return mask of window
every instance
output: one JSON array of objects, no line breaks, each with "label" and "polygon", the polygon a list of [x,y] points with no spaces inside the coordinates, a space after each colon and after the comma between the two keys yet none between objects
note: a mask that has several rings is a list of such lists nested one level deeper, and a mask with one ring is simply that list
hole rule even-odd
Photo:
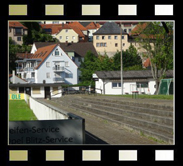
[{"label": "window", "polygon": [[96,43],[96,47],[100,47],[100,43]]},{"label": "window", "polygon": [[115,47],[118,47],[118,43],[115,43]]},{"label": "window", "polygon": [[99,40],[99,36],[96,36],[96,39]]},{"label": "window", "polygon": [[61,41],[62,37],[62,36],[60,36],[59,38]]},{"label": "window", "polygon": [[102,36],[102,40],[106,39],[105,38],[105,36]]},{"label": "window", "polygon": [[73,74],[71,73],[65,73],[65,78],[73,78]]},{"label": "window", "polygon": [[108,39],[111,39],[111,36],[108,36]]},{"label": "window", "polygon": [[50,73],[46,73],[46,78],[50,78]]},{"label": "window", "polygon": [[107,47],[107,45],[108,44],[104,43],[104,47]]},{"label": "window", "polygon": [[20,28],[15,28],[15,35],[22,35],[22,29]]},{"label": "window", "polygon": [[17,41],[21,41],[21,37],[17,37]]},{"label": "window", "polygon": [[100,43],[100,47],[103,47],[103,43]]},{"label": "window", "polygon": [[121,83],[117,82],[113,82],[112,84],[112,88],[120,88],[121,87]]},{"label": "window", "polygon": [[50,67],[50,62],[46,62],[46,67]]},{"label": "window", "polygon": [[75,36],[72,36],[72,39],[75,40]]},{"label": "window", "polygon": [[35,72],[31,72],[31,78],[34,78],[35,76]]},{"label": "window", "polygon": [[122,35],[122,39],[124,39],[124,35]]},{"label": "window", "polygon": [[115,41],[117,38],[118,40],[118,36],[114,36]]},{"label": "window", "polygon": [[70,39],[69,38],[69,36],[66,36],[66,40]]},{"label": "window", "polygon": [[127,33],[127,29],[124,29],[124,32]]},{"label": "window", "polygon": [[41,94],[40,87],[33,87],[32,89],[32,93],[35,94]]},{"label": "window", "polygon": [[148,82],[137,82],[137,88],[148,88]]},{"label": "window", "polygon": [[66,68],[67,67],[69,67],[69,62],[67,60],[65,63]]},{"label": "window", "polygon": [[129,29],[129,32],[131,32],[131,29]]},{"label": "window", "polygon": [[68,30],[68,29],[66,29],[65,31],[67,34]]},{"label": "window", "polygon": [[59,56],[59,51],[57,50],[59,49],[55,50],[55,56]]},{"label": "window", "polygon": [[123,43],[123,46],[125,46],[125,43]]}]

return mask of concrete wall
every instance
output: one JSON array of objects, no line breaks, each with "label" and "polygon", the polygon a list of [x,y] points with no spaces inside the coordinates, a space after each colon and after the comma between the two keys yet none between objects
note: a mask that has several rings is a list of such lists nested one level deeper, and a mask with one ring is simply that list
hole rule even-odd
[{"label": "concrete wall", "polygon": [[68,119],[68,117],[65,112],[65,115],[64,112],[62,112],[52,108],[52,107],[47,106],[37,101],[31,97],[30,96],[29,101],[30,107],[33,111],[35,115],[38,119],[39,120],[47,120],[62,119]]}]

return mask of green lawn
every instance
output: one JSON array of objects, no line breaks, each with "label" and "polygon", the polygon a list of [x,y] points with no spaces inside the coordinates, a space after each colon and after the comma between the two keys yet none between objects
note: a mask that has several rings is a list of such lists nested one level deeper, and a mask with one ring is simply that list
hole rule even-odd
[{"label": "green lawn", "polygon": [[36,116],[34,114],[27,104],[24,100],[9,100],[9,121],[14,121],[29,120],[37,120]]},{"label": "green lawn", "polygon": [[[141,94],[137,97],[144,99],[146,98],[153,99],[162,99],[173,100],[173,95],[150,95]],[[132,95],[105,95],[108,96],[115,96],[124,97],[128,97],[132,98]]]}]

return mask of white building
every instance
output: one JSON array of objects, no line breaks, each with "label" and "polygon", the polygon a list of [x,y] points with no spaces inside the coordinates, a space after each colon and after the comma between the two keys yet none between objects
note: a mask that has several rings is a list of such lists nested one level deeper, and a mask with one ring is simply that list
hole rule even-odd
[{"label": "white building", "polygon": [[19,94],[27,94],[32,97],[35,98],[58,98],[62,96],[62,90],[61,85],[57,83],[45,84],[41,83],[36,84],[28,83],[24,84],[17,83],[13,84],[9,84],[9,93],[16,95]]},{"label": "white building", "polygon": [[77,84],[78,82],[78,67],[72,60],[61,48],[58,44],[52,44],[52,45],[41,47],[35,50],[33,49],[32,55],[30,58],[26,58],[22,60],[17,60],[16,62],[18,65],[16,72],[16,73],[21,75],[21,78],[26,80],[30,83],[58,83],[73,84]]},{"label": "white building", "polygon": [[[156,85],[155,81],[152,76],[151,71],[152,70],[139,70],[137,71],[123,71],[123,94],[132,94],[133,91],[138,91],[139,94],[154,94],[156,89],[155,87]],[[121,75],[120,71],[96,71],[94,75],[95,81],[95,86],[96,92],[100,94],[119,95],[121,94]],[[166,72],[166,77],[169,78],[173,78],[173,70],[170,70]]]}]

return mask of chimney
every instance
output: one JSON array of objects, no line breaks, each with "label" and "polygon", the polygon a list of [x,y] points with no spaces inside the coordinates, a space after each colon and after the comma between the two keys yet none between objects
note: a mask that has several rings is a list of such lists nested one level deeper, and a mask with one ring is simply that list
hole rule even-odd
[{"label": "chimney", "polygon": [[14,69],[12,74],[13,80],[13,84],[15,84],[15,71]]}]

